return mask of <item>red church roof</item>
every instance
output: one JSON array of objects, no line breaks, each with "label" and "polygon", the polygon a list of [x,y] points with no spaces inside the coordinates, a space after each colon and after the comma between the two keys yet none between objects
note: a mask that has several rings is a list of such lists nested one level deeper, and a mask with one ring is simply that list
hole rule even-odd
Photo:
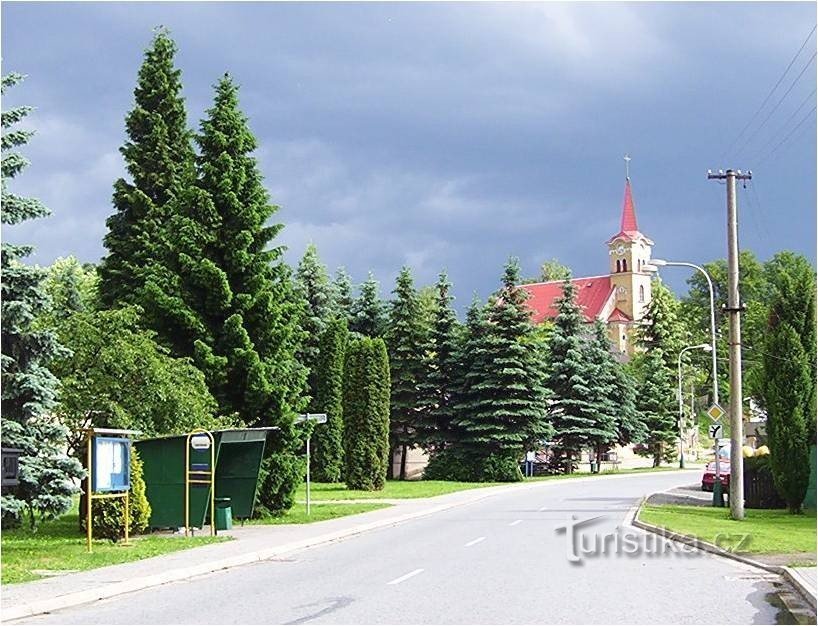
[{"label": "red church roof", "polygon": [[618,238],[624,238],[630,240],[636,240],[640,234],[638,227],[632,193],[630,179],[626,178],[625,192],[619,232],[607,242],[609,243]]},{"label": "red church roof", "polygon": [[[575,286],[577,291],[577,302],[583,310],[586,321],[590,322],[596,319],[613,291],[609,275],[596,277],[578,278],[571,281]],[[556,302],[562,295],[563,280],[521,285],[531,295],[526,304],[532,309],[532,322],[539,323],[546,319],[551,319],[557,316]]]}]

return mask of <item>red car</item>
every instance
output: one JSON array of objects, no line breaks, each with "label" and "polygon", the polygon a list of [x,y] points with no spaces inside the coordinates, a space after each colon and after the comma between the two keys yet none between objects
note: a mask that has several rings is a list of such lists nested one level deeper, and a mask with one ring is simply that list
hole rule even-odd
[{"label": "red car", "polygon": [[[703,491],[713,491],[716,475],[716,466],[715,462],[711,462],[706,466],[701,483]],[[723,491],[725,492],[729,491],[730,467],[730,462],[725,459],[721,459],[719,465],[719,473]]]}]

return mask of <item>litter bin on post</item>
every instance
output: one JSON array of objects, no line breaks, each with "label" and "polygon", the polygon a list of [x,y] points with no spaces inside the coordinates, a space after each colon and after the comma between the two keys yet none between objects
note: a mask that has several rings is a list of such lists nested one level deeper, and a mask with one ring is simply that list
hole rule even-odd
[{"label": "litter bin on post", "polygon": [[216,530],[232,530],[232,517],[231,498],[227,497],[223,497],[221,498],[215,498],[216,507],[215,518]]}]

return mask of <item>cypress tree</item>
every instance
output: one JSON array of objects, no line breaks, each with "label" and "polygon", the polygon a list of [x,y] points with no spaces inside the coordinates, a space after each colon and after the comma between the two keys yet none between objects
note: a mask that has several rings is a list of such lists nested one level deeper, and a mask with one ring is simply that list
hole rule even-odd
[{"label": "cypress tree", "polygon": [[379,285],[370,271],[367,279],[360,287],[359,295],[352,305],[351,314],[350,331],[366,336],[375,337],[382,336],[385,330],[386,320],[383,302],[381,301],[378,293]]},{"label": "cypress tree", "polygon": [[351,489],[378,490],[383,488],[386,479],[389,451],[389,406],[390,386],[389,363],[385,343],[379,338],[360,337],[350,339],[345,360],[343,394],[345,473],[346,485]]},{"label": "cypress tree", "polygon": [[459,369],[459,351],[462,328],[451,305],[453,298],[451,294],[451,285],[445,272],[441,272],[436,287],[437,300],[425,364],[426,374],[421,385],[421,412],[418,416],[416,427],[419,441],[430,453],[443,447],[454,438],[452,431],[454,422],[456,418],[455,407]]},{"label": "cypress tree", "polygon": [[176,46],[165,29],[161,29],[156,34],[140,68],[134,95],[134,107],[126,117],[127,140],[120,150],[124,158],[131,183],[121,178],[114,185],[113,201],[116,212],[107,220],[108,232],[103,239],[108,253],[100,265],[100,296],[104,305],[110,307],[123,303],[139,303],[145,268],[155,262],[161,255],[160,247],[165,234],[162,225],[172,215],[170,203],[192,184],[195,176],[194,155],[191,143],[192,134],[187,126],[180,71],[173,66]]},{"label": "cypress tree", "polygon": [[[59,382],[48,368],[51,359],[66,354],[52,329],[38,327],[36,321],[49,310],[49,299],[43,284],[46,272],[20,262],[34,250],[31,246],[9,244],[3,241],[0,254],[2,266],[2,446],[20,448],[19,485],[3,495],[0,506],[4,523],[16,524],[25,510],[32,527],[36,525],[36,515],[44,520],[64,513],[70,508],[76,488],[72,480],[82,478],[82,469],[77,460],[67,457],[64,451],[68,435],[67,429],[53,418]],[[23,106],[4,110],[2,114],[2,223],[7,226],[50,215],[48,210],[38,199],[21,197],[9,191],[7,184],[29,164],[26,158],[12,150],[27,143],[33,132],[11,128],[26,117],[32,108]],[[23,79],[18,73],[2,76],[2,93]]]},{"label": "cypress tree", "polygon": [[417,293],[415,289],[410,271],[407,267],[403,267],[398,275],[394,292],[395,298],[390,304],[389,320],[386,333],[390,362],[391,394],[390,435],[390,449],[394,452],[400,450],[401,456],[400,472],[399,476],[402,481],[406,478],[406,458],[408,449],[418,442],[417,428],[421,403],[421,390],[426,372],[425,363],[425,349],[427,341]]},{"label": "cypress tree", "polygon": [[[581,310],[576,302],[576,287],[567,279],[563,286],[563,294],[557,301],[557,315],[549,342],[548,386],[553,396],[553,423],[560,446],[568,455],[566,470],[572,473],[574,460],[579,454],[582,448],[594,445],[601,441],[610,440],[612,426],[607,419],[600,420],[600,397],[594,393],[596,382],[593,378],[597,373],[593,363],[589,361],[584,336],[584,322]],[[602,397],[612,390],[606,385]]]},{"label": "cypress tree", "polygon": [[327,422],[316,427],[313,433],[314,450],[311,456],[312,465],[311,472],[316,481],[337,482],[342,478],[344,460],[343,439],[343,386],[344,360],[348,335],[346,320],[342,318],[333,318],[327,324],[318,347],[317,369],[315,395],[313,402],[316,412],[323,412],[327,414]]},{"label": "cypress tree", "polygon": [[506,265],[501,289],[492,300],[479,324],[472,348],[474,352],[469,369],[465,373],[465,393],[458,422],[463,431],[463,441],[473,452],[473,479],[489,481],[512,481],[521,479],[519,463],[526,448],[550,436],[551,428],[547,420],[547,391],[543,384],[541,345],[534,340],[534,330],[530,320],[530,309],[526,306],[527,292],[519,288],[519,264],[512,258]]}]

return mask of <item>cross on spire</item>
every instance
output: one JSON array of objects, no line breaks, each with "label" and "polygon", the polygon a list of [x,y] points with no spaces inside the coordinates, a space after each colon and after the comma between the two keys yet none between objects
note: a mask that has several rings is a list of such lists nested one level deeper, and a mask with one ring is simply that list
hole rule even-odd
[{"label": "cross on spire", "polygon": [[629,162],[631,161],[631,157],[626,153],[624,156],[625,165],[625,169],[626,179],[629,179]]}]

